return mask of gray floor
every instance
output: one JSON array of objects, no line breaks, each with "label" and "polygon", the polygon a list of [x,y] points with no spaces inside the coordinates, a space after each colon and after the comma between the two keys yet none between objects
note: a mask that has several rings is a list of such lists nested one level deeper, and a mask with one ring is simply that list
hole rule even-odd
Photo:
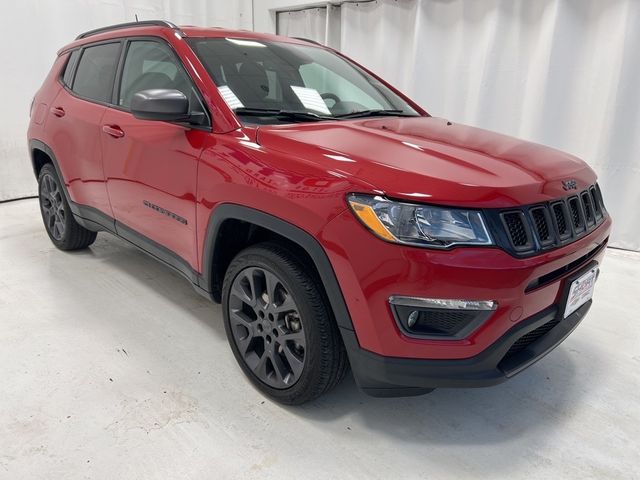
[{"label": "gray floor", "polygon": [[404,399],[374,399],[359,393],[350,377],[335,391],[314,404],[289,409],[267,401],[244,380],[226,344],[219,308],[197,295],[185,280],[118,239],[102,233],[91,250],[72,254],[56,251],[44,233],[35,199],[0,204],[0,479],[148,478],[338,478],[640,478],[640,255],[610,249],[596,289],[596,303],[587,319],[564,344],[532,368],[502,386],[477,390],[439,390],[428,396]]}]

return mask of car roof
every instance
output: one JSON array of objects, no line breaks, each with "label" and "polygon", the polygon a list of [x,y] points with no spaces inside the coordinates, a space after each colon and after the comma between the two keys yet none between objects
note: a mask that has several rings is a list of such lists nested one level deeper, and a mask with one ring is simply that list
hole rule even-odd
[{"label": "car roof", "polygon": [[307,45],[321,45],[316,42],[309,40],[264,33],[260,33],[247,30],[237,30],[218,27],[201,27],[188,25],[177,26],[165,21],[150,21],[146,22],[119,24],[90,31],[79,35],[76,40],[60,49],[59,54],[86,44],[112,39],[125,37],[150,35],[155,36],[163,36],[172,31],[177,35],[188,38],[230,38],[254,40],[286,42]]}]

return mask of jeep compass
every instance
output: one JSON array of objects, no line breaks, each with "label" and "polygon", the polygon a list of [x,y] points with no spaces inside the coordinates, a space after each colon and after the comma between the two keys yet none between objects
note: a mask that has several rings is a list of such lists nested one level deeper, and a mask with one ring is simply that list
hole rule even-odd
[{"label": "jeep compass", "polygon": [[242,371],[261,392],[282,403],[300,404],[333,389],[350,366],[359,387],[373,396],[418,395],[439,387],[479,387],[501,383],[536,362],[565,339],[588,312],[611,225],[594,172],[582,160],[553,149],[432,116],[384,80],[338,52],[308,40],[213,28],[180,27],[161,20],[116,25],[87,32],[60,50],[51,71],[32,102],[28,141],[45,229],[53,244],[63,251],[87,248],[102,230],[121,237],[185,276],[201,294],[221,304],[227,338]]}]

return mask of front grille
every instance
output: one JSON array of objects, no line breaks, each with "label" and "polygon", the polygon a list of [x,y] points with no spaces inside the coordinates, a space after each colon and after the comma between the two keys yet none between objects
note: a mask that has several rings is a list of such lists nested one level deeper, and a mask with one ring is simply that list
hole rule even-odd
[{"label": "front grille", "polygon": [[574,197],[569,199],[569,206],[571,214],[572,223],[575,230],[578,231],[583,229],[583,225],[582,214],[579,204],[578,197]]},{"label": "front grille", "polygon": [[546,285],[558,279],[564,275],[590,260],[604,248],[605,248],[608,242],[608,237],[601,244],[594,248],[588,253],[573,261],[565,265],[531,281],[525,289],[525,293],[527,293],[538,288]]},{"label": "front grille", "polygon": [[595,220],[595,216],[592,205],[591,195],[589,191],[586,191],[581,194],[582,203],[584,208],[586,222],[588,225],[593,224]]},{"label": "front grille", "polygon": [[601,202],[599,199],[597,191],[595,186],[591,186],[589,190],[590,192],[595,214],[597,220],[601,218],[602,217],[602,213]]},{"label": "front grille", "polygon": [[496,219],[492,219],[493,211],[489,212],[492,228],[499,229],[496,236],[497,242],[507,250],[518,256],[531,255],[543,250],[564,245],[571,242],[592,231],[604,220],[606,213],[599,188],[596,184],[583,191],[566,198],[542,204],[531,205],[513,209],[497,211]]},{"label": "front grille", "polygon": [[554,240],[551,233],[552,224],[546,207],[535,207],[530,210],[534,225],[534,229],[541,244],[545,245]]},{"label": "front grille", "polygon": [[513,245],[517,249],[527,247],[530,243],[524,215],[519,210],[514,212],[507,212],[502,215],[503,220],[508,232]]},{"label": "front grille", "polygon": [[565,239],[571,235],[571,230],[567,221],[567,216],[566,207],[564,203],[555,203],[552,207],[556,224],[556,226],[560,239]]},{"label": "front grille", "polygon": [[522,336],[512,345],[503,358],[502,362],[523,350],[531,344],[539,339],[546,334],[559,323],[559,320],[556,318],[533,330]]}]

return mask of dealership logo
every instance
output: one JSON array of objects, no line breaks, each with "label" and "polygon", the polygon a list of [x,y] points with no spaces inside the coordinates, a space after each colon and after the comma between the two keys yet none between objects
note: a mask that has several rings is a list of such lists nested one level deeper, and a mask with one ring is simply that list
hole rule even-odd
[{"label": "dealership logo", "polygon": [[574,179],[571,179],[567,180],[563,180],[562,182],[563,188],[565,191],[572,190],[576,190],[577,188],[577,181]]}]

